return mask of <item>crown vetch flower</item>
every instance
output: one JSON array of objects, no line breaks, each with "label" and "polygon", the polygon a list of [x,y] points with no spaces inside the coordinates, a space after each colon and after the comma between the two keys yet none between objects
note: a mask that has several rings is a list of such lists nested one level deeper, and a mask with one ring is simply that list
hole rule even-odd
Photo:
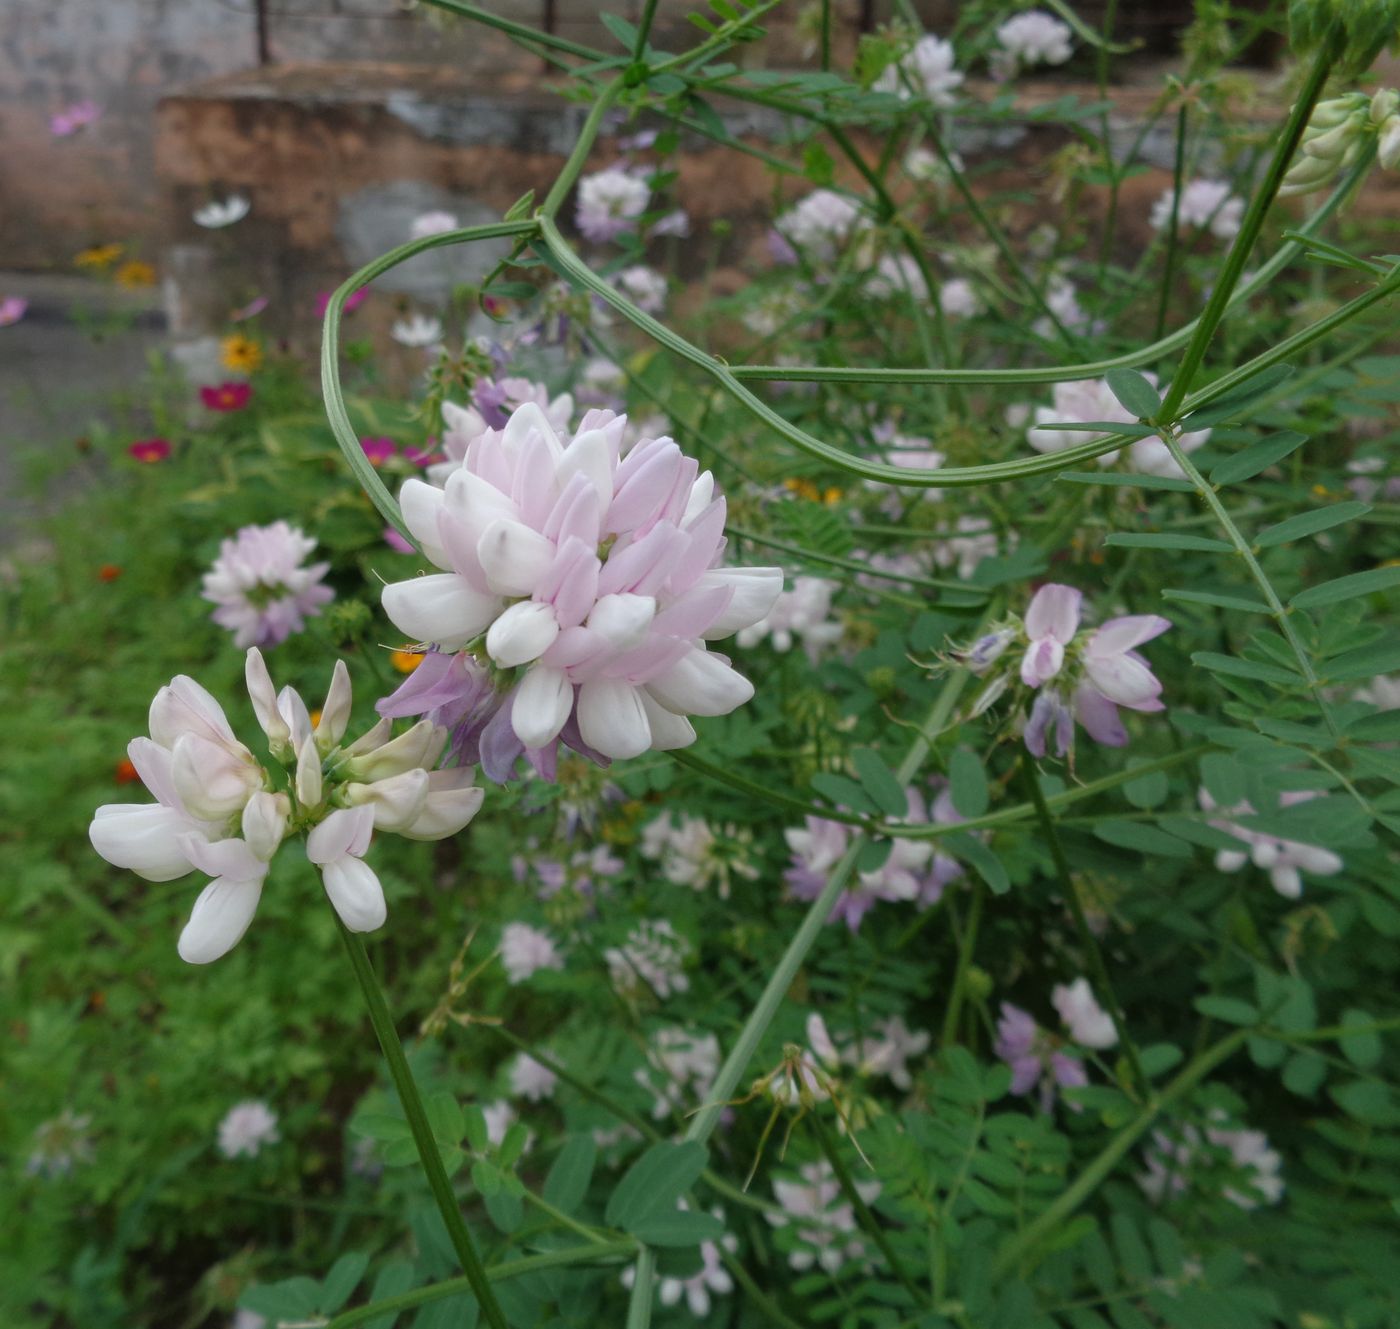
[{"label": "crown vetch flower", "polygon": [[334,591],[322,581],[331,564],[324,562],[308,565],[303,562],[315,548],[315,541],[283,520],[266,526],[243,526],[234,537],[221,542],[219,555],[203,579],[202,597],[218,606],[211,616],[213,621],[233,632],[235,647],[274,646],[304,627],[306,617],[319,615],[323,606],[334,599]]},{"label": "crown vetch flower", "polygon": [[1041,10],[1034,10],[1014,16],[997,27],[996,38],[1001,50],[1002,62],[997,62],[994,55],[994,67],[1001,72],[1014,72],[1015,68],[1042,64],[1057,65],[1067,62],[1072,55],[1071,28],[1064,22]]},{"label": "crown vetch flower", "polygon": [[69,137],[97,121],[102,113],[101,108],[92,100],[83,100],[72,104],[50,117],[50,133],[55,137]]},{"label": "crown vetch flower", "polygon": [[441,343],[445,331],[443,323],[439,318],[421,313],[416,313],[396,321],[391,327],[390,333],[394,340],[400,344],[410,348],[424,348],[433,347]]},{"label": "crown vetch flower", "polygon": [[273,758],[287,773],[276,785],[248,748],[236,738],[218,701],[194,680],[180,675],[158,692],[150,708],[150,737],[133,739],[127,752],[155,804],[107,804],[97,808],[88,836],[101,858],[153,881],[170,881],[197,869],[212,879],[198,897],[177,945],[181,957],[191,963],[211,963],[236,945],[253,919],[272,858],[288,833],[307,832],[306,857],[321,869],[326,894],[348,929],[367,932],[384,922],[385,904],[377,877],[363,860],[374,829],[432,841],[456,833],[473,818],[484,796],[464,771],[431,771],[448,735],[423,721],[395,739],[384,719],[353,743],[341,747],[351,710],[351,685],[345,665],[338,661],[317,723],[293,688],[276,691],[257,648],[247,654],[246,674],[249,696]]},{"label": "crown vetch flower", "polygon": [[[1232,239],[1239,231],[1244,211],[1244,200],[1234,195],[1228,182],[1202,179],[1189,182],[1182,191],[1177,206],[1177,230],[1208,228],[1212,234],[1221,239]],[[1150,225],[1161,231],[1171,225],[1174,191],[1169,189],[1155,201],[1150,217]]]},{"label": "crown vetch flower", "polygon": [[1002,1002],[994,1050],[1012,1071],[1011,1093],[1027,1095],[1040,1086],[1040,1104],[1043,1111],[1049,1112],[1054,1104],[1056,1087],[1067,1088],[1081,1087],[1087,1084],[1087,1075],[1081,1062],[1065,1053],[1038,1025],[1030,1014],[1008,1002]]},{"label": "crown vetch flower", "polygon": [[421,214],[414,218],[410,227],[410,239],[419,239],[459,229],[460,223],[457,215],[445,210],[432,210]]},{"label": "crown vetch flower", "polygon": [[650,189],[643,178],[618,165],[585,176],[579,181],[575,218],[579,230],[588,240],[598,243],[609,241],[622,232],[632,229],[635,220],[644,213],[650,200]]},{"label": "crown vetch flower", "polygon": [[931,34],[926,34],[919,39],[905,56],[885,69],[873,85],[875,91],[894,93],[902,99],[925,98],[935,106],[945,108],[954,106],[956,89],[964,82],[964,75],[955,68],[956,57],[952,44]]},{"label": "crown vetch flower", "polygon": [[404,521],[426,555],[442,572],[388,585],[383,590],[385,612],[400,630],[438,649],[380,709],[383,715],[425,714],[455,730],[454,747],[460,761],[480,760],[490,779],[506,779],[523,752],[542,773],[551,776],[558,741],[598,760],[687,746],[695,737],[688,715],[724,715],[750,699],[753,686],[706,646],[767,614],[782,585],[778,568],[721,568],[725,501],[713,495],[713,480],[669,438],[641,439],[621,455],[626,417],[595,409],[566,444],[537,404],[518,406],[502,430],[481,429],[441,489],[412,478],[400,492]]},{"label": "crown vetch flower", "polygon": [[[1199,801],[1204,811],[1222,814],[1211,818],[1208,824],[1242,841],[1240,850],[1219,850],[1215,858],[1216,867],[1227,874],[1239,871],[1249,863],[1268,873],[1273,887],[1285,899],[1298,899],[1302,892],[1302,872],[1325,877],[1342,871],[1345,862],[1331,850],[1241,826],[1229,818],[1256,815],[1256,810],[1248,801],[1220,809],[1206,789],[1199,790]],[[1319,797],[1315,791],[1284,791],[1278,799],[1281,810]]]},{"label": "crown vetch flower", "polygon": [[23,318],[28,309],[28,302],[25,298],[17,296],[7,296],[0,299],[0,327],[11,326]]},{"label": "crown vetch flower", "polygon": [[1057,984],[1052,988],[1051,1001],[1074,1041],[1085,1048],[1100,1050],[1112,1047],[1118,1042],[1117,1033],[1111,1017],[1098,1004],[1087,979],[1081,976],[1069,985]]},{"label": "crown vetch flower", "polygon": [[265,1144],[274,1144],[280,1140],[277,1115],[263,1101],[249,1100],[235,1105],[225,1116],[218,1127],[218,1149],[226,1158],[255,1157]]}]

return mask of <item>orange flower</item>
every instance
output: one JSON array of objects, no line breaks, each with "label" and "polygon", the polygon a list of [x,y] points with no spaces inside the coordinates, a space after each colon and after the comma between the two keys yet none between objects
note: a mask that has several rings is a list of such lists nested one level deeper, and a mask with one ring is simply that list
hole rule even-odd
[{"label": "orange flower", "polygon": [[118,784],[127,784],[139,782],[140,778],[134,765],[129,758],[123,758],[116,763],[114,774],[115,779]]},{"label": "orange flower", "polygon": [[254,340],[241,334],[233,334],[223,339],[221,344],[222,362],[225,367],[235,372],[252,373],[261,367],[264,357],[262,347]]},{"label": "orange flower", "polygon": [[154,285],[156,280],[156,271],[152,265],[142,260],[128,260],[117,268],[114,274],[117,284],[128,289],[147,287]]},{"label": "orange flower", "polygon": [[400,648],[392,651],[390,655],[390,662],[397,671],[406,674],[413,672],[419,665],[423,658],[423,652],[407,648]]},{"label": "orange flower", "polygon": [[119,578],[123,574],[123,569],[118,565],[108,563],[100,566],[97,574],[99,579],[103,582],[109,583]]}]

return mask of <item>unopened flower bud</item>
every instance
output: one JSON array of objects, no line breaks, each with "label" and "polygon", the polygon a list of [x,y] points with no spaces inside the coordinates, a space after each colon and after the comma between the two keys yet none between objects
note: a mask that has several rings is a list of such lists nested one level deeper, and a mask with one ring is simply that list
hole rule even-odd
[{"label": "unopened flower bud", "polygon": [[355,756],[346,766],[347,773],[366,783],[372,783],[417,767],[430,768],[436,764],[447,739],[447,731],[424,719],[400,736],[364,754]]},{"label": "unopened flower bud", "polygon": [[313,738],[309,733],[302,743],[298,753],[295,781],[297,798],[303,808],[308,809],[319,806],[323,798],[323,784],[320,755]]},{"label": "unopened flower bud", "polygon": [[317,748],[323,756],[336,746],[344,735],[350,716],[352,701],[352,688],[348,670],[342,660],[336,660],[331,682],[314,733]]},{"label": "unopened flower bud", "polygon": [[350,783],[344,789],[346,802],[352,807],[369,806],[373,809],[375,829],[394,832],[399,832],[414,822],[421,812],[428,792],[429,773],[421,768],[415,768],[373,783]]},{"label": "unopened flower bud", "polygon": [[289,726],[278,710],[276,692],[262,654],[255,646],[247,651],[245,670],[246,686],[259,724],[267,737],[272,755],[279,760],[285,760],[291,753]]},{"label": "unopened flower bud", "polygon": [[1400,111],[1400,93],[1388,87],[1377,91],[1371,99],[1369,107],[1369,116],[1373,125],[1382,126]]},{"label": "unopened flower bud", "polygon": [[1394,169],[1400,165],[1400,114],[1393,114],[1380,126],[1377,151],[1379,165],[1386,169]]},{"label": "unopened flower bud", "polygon": [[253,795],[244,809],[241,821],[243,838],[254,855],[263,862],[269,862],[285,835],[290,812],[290,803],[286,794],[263,790]]}]

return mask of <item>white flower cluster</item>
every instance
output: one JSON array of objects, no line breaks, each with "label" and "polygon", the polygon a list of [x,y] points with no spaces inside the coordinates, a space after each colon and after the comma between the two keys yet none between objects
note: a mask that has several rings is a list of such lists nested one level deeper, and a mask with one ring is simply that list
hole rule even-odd
[{"label": "white flower cluster", "polygon": [[[1178,232],[1206,228],[1219,239],[1230,239],[1238,234],[1244,213],[1244,200],[1233,194],[1228,182],[1202,179],[1189,182],[1181,193],[1176,206]],[[1168,190],[1155,201],[1150,217],[1150,224],[1158,231],[1170,227],[1175,191]]]},{"label": "white flower cluster", "polygon": [[[1322,847],[1286,839],[1242,826],[1229,818],[1255,815],[1255,809],[1246,801],[1228,808],[1219,808],[1203,787],[1198,793],[1202,809],[1218,814],[1208,823],[1241,841],[1241,850],[1219,850],[1215,858],[1216,867],[1223,872],[1234,873],[1250,863],[1268,873],[1274,890],[1287,899],[1298,899],[1302,892],[1302,872],[1323,876],[1335,875],[1344,867],[1343,860],[1335,853]],[[1286,791],[1279,797],[1280,808],[1285,809],[1318,797],[1314,791]]]},{"label": "white flower cluster", "polygon": [[253,918],[273,856],[288,833],[306,832],[306,857],[320,869],[326,894],[347,928],[360,932],[378,929],[387,914],[380,880],[364,860],[375,829],[430,841],[457,833],[479,810],[484,791],[473,786],[470,770],[432,771],[448,735],[424,720],[395,739],[387,719],[347,746],[341,746],[351,713],[351,683],[343,662],[337,662],[327,697],[314,726],[305,702],[290,686],[277,693],[258,649],[247,653],[246,679],[251,702],[281,776],[276,780],[234,734],[218,701],[192,678],[179,675],[157,693],[149,712],[150,737],[133,739],[127,753],[155,804],[108,804],[97,808],[89,833],[94,848],[106,861],[154,881],[170,881],[197,869],[212,878],[198,898],[177,947],[189,963],[207,963],[221,957],[240,940]]},{"label": "white flower cluster", "polygon": [[1385,87],[1368,98],[1364,93],[1354,92],[1316,104],[1301,142],[1299,154],[1288,171],[1279,192],[1280,196],[1303,194],[1324,187],[1357,161],[1369,136],[1375,134],[1379,164],[1387,170],[1400,166],[1400,92]]},{"label": "white flower cluster", "polygon": [[955,93],[964,81],[964,75],[955,68],[955,53],[952,44],[929,33],[918,39],[908,53],[883,71],[873,85],[875,91],[894,93],[902,99],[921,98],[940,108],[950,108],[956,103]]},{"label": "white flower cluster", "polygon": [[814,660],[826,649],[840,640],[843,630],[841,622],[833,616],[832,600],[839,587],[837,583],[815,576],[796,576],[790,587],[779,594],[768,613],[739,632],[736,637],[737,645],[746,649],[767,640],[774,650],[784,654],[799,642],[810,659]]},{"label": "white flower cluster", "polygon": [[689,980],[684,971],[685,961],[691,949],[688,942],[677,933],[669,920],[643,920],[631,930],[623,946],[606,949],[604,956],[612,983],[620,993],[631,996],[649,988],[660,1000],[689,989]]},{"label": "white flower cluster", "polygon": [[1020,69],[1041,65],[1059,65],[1069,60],[1072,54],[1072,31],[1066,23],[1043,11],[1034,10],[1013,16],[995,29],[998,48],[990,57],[991,70],[996,78],[1003,79],[1014,76]]},{"label": "white flower cluster", "polygon": [[822,187],[805,196],[776,219],[775,226],[783,238],[814,262],[829,262],[854,234],[863,222],[863,216],[856,202],[844,195]]},{"label": "white flower cluster", "polygon": [[679,823],[674,822],[670,813],[662,813],[643,828],[640,849],[643,856],[659,863],[662,874],[667,881],[701,892],[714,884],[721,899],[729,898],[732,875],[755,881],[759,875],[759,868],[743,856],[743,850],[752,837],[733,825],[723,826],[721,839],[703,818],[680,814]]},{"label": "white flower cluster", "polygon": [[[799,1170],[801,1181],[775,1180],[772,1187],[782,1213],[767,1212],[765,1216],[774,1227],[793,1227],[796,1243],[788,1255],[789,1264],[798,1271],[819,1267],[830,1274],[849,1262],[864,1259],[865,1245],[855,1234],[857,1225],[853,1205],[844,1199],[841,1186],[828,1161],[804,1164]],[[880,1182],[857,1180],[854,1188],[866,1204],[872,1203],[881,1190]]]}]

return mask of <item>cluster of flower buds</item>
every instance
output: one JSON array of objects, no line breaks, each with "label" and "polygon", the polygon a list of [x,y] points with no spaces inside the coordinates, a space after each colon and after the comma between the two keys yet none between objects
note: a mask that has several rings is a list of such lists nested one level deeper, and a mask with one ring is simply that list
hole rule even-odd
[{"label": "cluster of flower buds", "polygon": [[446,731],[423,721],[395,738],[389,720],[382,720],[354,742],[341,746],[351,714],[351,683],[344,663],[337,661],[328,693],[315,724],[302,697],[288,686],[277,693],[258,649],[247,651],[247,687],[273,762],[267,768],[237,739],[218,701],[194,679],[181,675],[159,690],[150,707],[149,737],[133,739],[127,753],[155,804],[108,804],[98,808],[88,834],[95,849],[108,862],[156,882],[171,881],[197,869],[212,878],[198,898],[177,946],[183,960],[204,964],[223,956],[240,940],[253,918],[273,856],[287,836],[304,833],[306,858],[320,869],[326,894],[347,928],[361,933],[379,928],[387,915],[382,886],[364,859],[374,830],[389,831],[411,839],[436,840],[456,833],[472,819],[484,798],[466,770],[432,771],[447,741]]},{"label": "cluster of flower buds", "polygon": [[1390,169],[1400,165],[1400,93],[1388,88],[1379,90],[1369,100],[1364,93],[1352,92],[1320,103],[1315,107],[1303,136],[1300,153],[1286,175],[1279,191],[1280,196],[1304,194],[1324,187],[1358,160],[1370,135],[1376,135],[1378,160],[1383,168]]},{"label": "cluster of flower buds", "polygon": [[687,746],[696,736],[688,717],[725,715],[752,697],[753,686],[707,645],[764,619],[782,588],[782,571],[774,567],[721,567],[726,507],[711,478],[669,438],[641,438],[624,449],[626,418],[604,410],[587,411],[571,439],[535,402],[525,402],[496,430],[474,413],[457,412],[447,452],[463,459],[446,474],[443,488],[411,478],[399,495],[405,524],[437,572],[385,586],[383,607],[397,628],[434,649],[398,692],[379,706],[382,715],[420,715],[454,730],[454,756],[465,765],[479,760],[490,779],[505,780],[523,753],[544,777],[552,779],[559,742],[600,761]]},{"label": "cluster of flower buds", "polygon": [[[956,654],[957,661],[973,673],[990,678],[973,707],[973,716],[982,714],[1018,681],[1035,694],[1024,727],[1024,742],[1033,755],[1043,758],[1052,735],[1056,756],[1063,757],[1072,752],[1075,720],[1098,742],[1108,746],[1125,746],[1129,740],[1118,707],[1149,713],[1166,709],[1160,699],[1162,685],[1136,648],[1171,628],[1171,621],[1155,614],[1113,618],[1087,633],[1079,634],[1082,592],[1069,586],[1051,583],[1041,587],[1033,597],[1023,620],[1015,619],[996,628]],[[996,667],[1009,650],[1021,654],[1019,666]]]}]

